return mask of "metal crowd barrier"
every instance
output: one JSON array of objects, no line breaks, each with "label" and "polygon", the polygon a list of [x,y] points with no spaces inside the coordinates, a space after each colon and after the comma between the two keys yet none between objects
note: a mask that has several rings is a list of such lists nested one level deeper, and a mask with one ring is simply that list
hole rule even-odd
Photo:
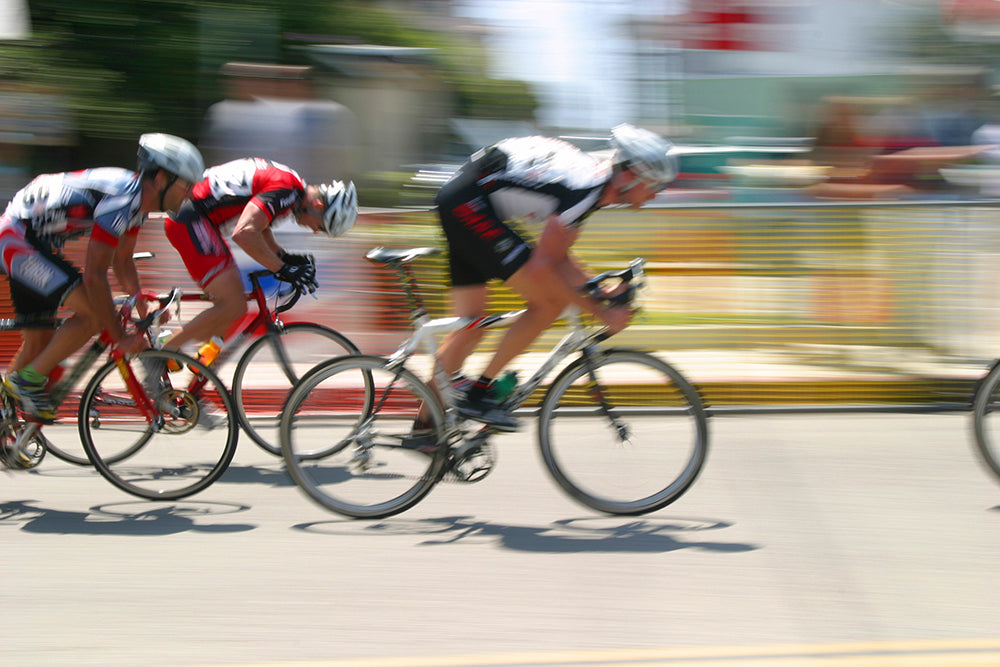
[{"label": "metal crowd barrier", "polygon": [[[973,385],[1000,351],[1000,201],[866,202],[695,204],[600,210],[589,218],[574,252],[596,271],[621,266],[634,256],[646,256],[648,276],[641,315],[616,340],[660,352],[699,385],[711,405],[736,411],[760,404],[774,409],[821,405],[837,410],[854,405],[942,409],[967,407]],[[373,246],[445,245],[431,211],[365,211],[349,235],[332,241],[291,224],[277,225],[276,232],[285,246],[312,251],[318,258],[321,289],[316,300],[303,300],[288,319],[313,319],[344,331],[368,352],[387,353],[405,336],[408,309],[392,278],[364,260],[363,254]],[[138,246],[157,255],[140,267],[145,285],[153,289],[192,285],[178,257],[163,237],[160,222],[154,218],[144,228]],[[448,313],[446,260],[444,254],[416,265],[432,315]],[[493,310],[507,310],[520,305],[515,296],[499,285],[490,300]],[[17,341],[0,339],[0,355],[11,356]],[[534,351],[552,345],[558,330],[543,335]],[[479,352],[488,354],[498,338],[491,333]]]}]

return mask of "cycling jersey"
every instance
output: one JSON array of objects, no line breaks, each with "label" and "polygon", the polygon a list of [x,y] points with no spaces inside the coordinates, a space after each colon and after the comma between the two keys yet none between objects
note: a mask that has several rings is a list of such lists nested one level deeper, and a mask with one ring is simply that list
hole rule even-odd
[{"label": "cycling jersey", "polygon": [[612,176],[610,162],[599,160],[564,141],[543,137],[524,137],[504,140],[474,156],[470,162],[480,161],[485,170],[478,178],[478,184],[504,222],[543,224],[550,215],[557,214],[563,224],[572,227],[579,227],[585,218],[596,209],[601,192]]},{"label": "cycling jersey", "polygon": [[91,238],[116,248],[122,236],[138,234],[144,217],[141,213],[141,179],[135,172],[117,168],[98,168],[81,171],[40,175],[15,194],[0,220],[0,265],[9,278],[9,286],[15,310],[19,315],[52,316],[82,280],[80,270],[59,253],[68,240],[90,232]]},{"label": "cycling jersey", "polygon": [[296,172],[283,164],[260,158],[242,158],[208,169],[203,180],[196,184],[192,190],[191,201],[196,212],[218,226],[240,215],[247,204],[252,203],[265,212],[270,220],[288,212],[301,202],[305,193],[306,184]]},{"label": "cycling jersey", "polygon": [[452,286],[480,284],[494,278],[507,279],[526,263],[544,225],[550,216],[557,215],[561,223],[573,229],[581,226],[586,217],[597,209],[601,194],[611,178],[611,166],[563,141],[542,137],[524,137],[504,140],[473,155],[440,190],[435,200],[442,226],[448,241]]},{"label": "cycling jersey", "polygon": [[141,201],[141,182],[138,174],[129,170],[108,167],[61,173],[40,175],[14,195],[5,212],[5,217],[24,224],[25,235],[54,248],[60,248],[69,240],[91,231],[92,237],[108,245],[117,246],[119,238],[126,232],[138,233],[144,217],[139,212]]},{"label": "cycling jersey", "polygon": [[164,232],[181,257],[190,275],[204,290],[219,274],[236,265],[232,253],[218,228],[239,217],[249,203],[262,210],[270,221],[293,210],[304,199],[306,184],[296,172],[287,166],[261,158],[242,158],[208,169],[203,180],[195,185],[189,202],[185,202],[175,216],[164,221]]}]

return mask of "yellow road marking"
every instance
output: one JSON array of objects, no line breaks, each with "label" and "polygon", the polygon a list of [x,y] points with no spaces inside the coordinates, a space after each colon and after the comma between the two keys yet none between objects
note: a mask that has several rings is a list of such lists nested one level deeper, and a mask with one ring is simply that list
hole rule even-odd
[{"label": "yellow road marking", "polygon": [[535,665],[563,667],[761,667],[772,665],[779,667],[965,667],[989,665],[1000,666],[1000,638],[991,639],[929,640],[717,647],[575,651],[548,651],[424,657],[391,657],[320,661],[297,661],[248,664],[241,667],[528,667]]}]

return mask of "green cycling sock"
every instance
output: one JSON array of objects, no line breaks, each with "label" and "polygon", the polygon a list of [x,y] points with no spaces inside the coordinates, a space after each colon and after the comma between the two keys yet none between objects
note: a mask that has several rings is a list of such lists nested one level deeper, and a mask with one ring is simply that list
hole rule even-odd
[{"label": "green cycling sock", "polygon": [[27,366],[19,372],[20,377],[27,382],[31,384],[43,384],[48,378],[35,370],[32,366]]}]

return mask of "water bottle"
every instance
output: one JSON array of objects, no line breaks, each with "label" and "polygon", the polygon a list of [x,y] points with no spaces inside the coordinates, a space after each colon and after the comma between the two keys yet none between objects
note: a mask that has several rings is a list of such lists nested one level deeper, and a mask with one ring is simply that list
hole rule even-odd
[{"label": "water bottle", "polygon": [[502,402],[513,392],[517,385],[518,381],[517,375],[515,371],[507,371],[498,378],[493,381],[487,391],[487,398],[497,402]]},{"label": "water bottle", "polygon": [[198,353],[197,360],[206,366],[210,366],[216,359],[223,345],[223,341],[220,337],[215,336],[199,348]]}]

